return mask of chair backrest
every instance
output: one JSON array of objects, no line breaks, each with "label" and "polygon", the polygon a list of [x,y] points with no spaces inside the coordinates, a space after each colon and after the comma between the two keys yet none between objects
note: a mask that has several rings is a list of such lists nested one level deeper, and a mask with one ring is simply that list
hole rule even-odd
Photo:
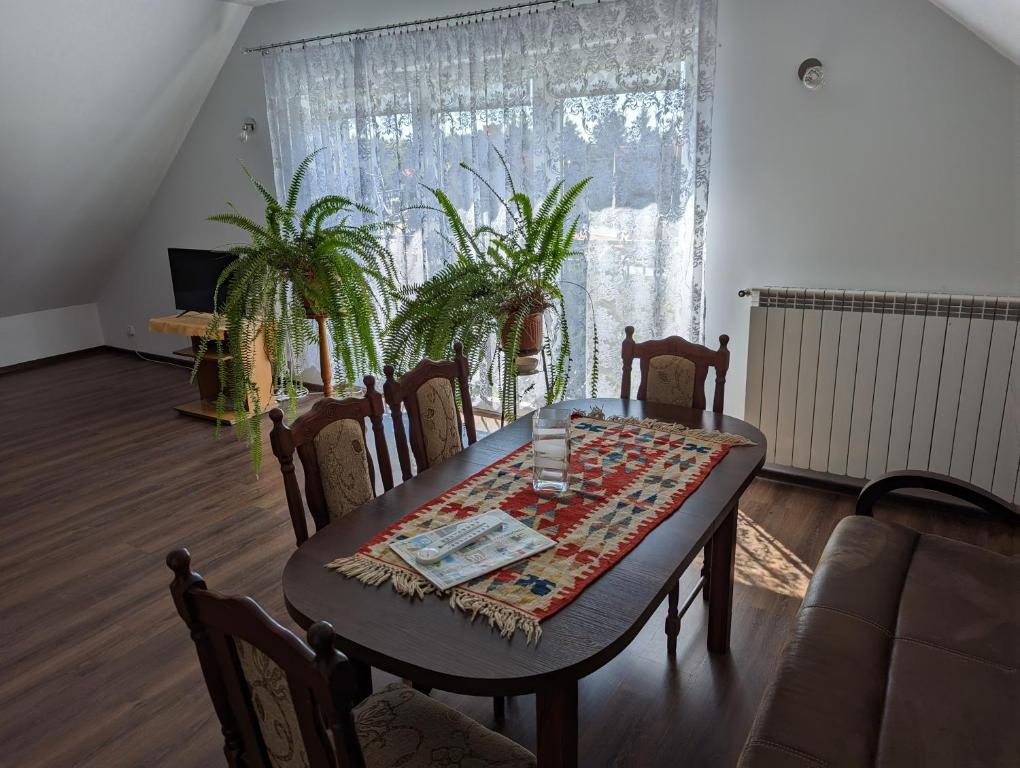
[{"label": "chair backrest", "polygon": [[270,438],[273,451],[279,461],[293,527],[298,546],[308,538],[304,503],[295,473],[294,454],[299,455],[304,473],[307,505],[317,530],[375,496],[376,469],[367,446],[365,422],[367,417],[372,425],[379,473],[384,490],[389,490],[393,485],[392,470],[384,433],[382,396],[375,390],[375,377],[365,376],[365,397],[341,399],[323,398],[289,427],[284,422],[284,412],[276,407],[269,414],[274,423]]},{"label": "chair backrest", "polygon": [[200,665],[222,730],[227,764],[233,768],[344,768],[365,766],[350,707],[356,690],[354,672],[346,658],[334,648],[334,628],[324,621],[312,625],[307,634],[310,647],[274,620],[251,598],[225,596],[208,590],[202,576],[190,570],[191,556],[185,548],[170,552],[165,561],[174,574],[170,589],[176,608],[187,625],[197,649]]},{"label": "chair backrest", "polygon": [[[420,472],[463,450],[461,427],[465,428],[469,445],[476,442],[476,433],[468,381],[469,367],[460,341],[453,345],[455,354],[453,361],[423,360],[413,369],[395,379],[393,365],[385,365],[384,396],[391,410],[399,460],[404,481],[411,477],[411,465],[403,423],[402,408],[407,411],[411,451]],[[463,417],[457,407],[458,397],[463,411]]]},{"label": "chair backrest", "polygon": [[708,368],[715,368],[715,388],[712,410],[717,413],[723,412],[725,384],[729,361],[728,335],[719,336],[720,347],[717,351],[676,336],[637,343],[633,340],[634,326],[626,326],[622,349],[623,367],[621,399],[630,399],[632,363],[635,358],[639,359],[641,378],[637,393],[637,400],[686,406],[702,410],[707,410],[705,386]]}]

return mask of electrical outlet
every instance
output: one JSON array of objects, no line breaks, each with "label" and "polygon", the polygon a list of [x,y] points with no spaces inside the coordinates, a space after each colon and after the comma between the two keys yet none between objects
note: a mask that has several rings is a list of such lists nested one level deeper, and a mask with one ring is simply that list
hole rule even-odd
[{"label": "electrical outlet", "polygon": [[128,337],[134,337],[136,334],[135,328],[133,324],[129,324],[126,329],[126,333]]}]

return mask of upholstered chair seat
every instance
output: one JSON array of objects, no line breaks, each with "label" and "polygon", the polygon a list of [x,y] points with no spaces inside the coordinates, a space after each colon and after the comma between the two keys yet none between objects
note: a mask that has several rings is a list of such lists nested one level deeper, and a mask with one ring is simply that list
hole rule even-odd
[{"label": "upholstered chair seat", "polygon": [[488,768],[527,768],[536,765],[535,757],[527,750],[511,740],[491,730],[453,709],[407,686],[394,684],[370,696],[354,710],[355,725],[367,768],[387,768],[394,765],[403,768],[471,768],[484,766]]}]

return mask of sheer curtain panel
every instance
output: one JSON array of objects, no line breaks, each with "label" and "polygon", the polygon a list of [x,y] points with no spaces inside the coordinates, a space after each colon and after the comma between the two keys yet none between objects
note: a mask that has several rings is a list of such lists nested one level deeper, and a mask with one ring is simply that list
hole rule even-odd
[{"label": "sheer curtain panel", "polygon": [[396,223],[387,242],[407,282],[420,282],[452,255],[438,215],[411,208],[431,198],[424,186],[444,188],[469,222],[502,225],[493,195],[458,165],[465,161],[491,180],[498,194],[506,190],[496,148],[508,159],[517,185],[532,195],[542,195],[557,181],[593,177],[579,207],[578,255],[565,268],[561,279],[568,301],[573,347],[570,395],[589,389],[585,377],[593,350],[593,319],[602,342],[600,393],[615,396],[619,387],[618,347],[626,324],[635,324],[639,338],[676,334],[702,339],[705,216],[707,212],[715,51],[716,0],[617,0],[573,6],[565,3],[535,11],[267,51],[263,59],[276,185],[281,191],[302,157],[323,146],[303,190],[310,197],[333,191],[354,198]]}]

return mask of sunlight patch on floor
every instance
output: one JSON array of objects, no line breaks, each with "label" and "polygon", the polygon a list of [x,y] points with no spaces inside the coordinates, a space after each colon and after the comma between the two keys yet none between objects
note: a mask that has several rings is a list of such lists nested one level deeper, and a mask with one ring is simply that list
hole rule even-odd
[{"label": "sunlight patch on floor", "polygon": [[794,553],[751,518],[738,509],[737,548],[735,558],[735,579],[738,583],[768,590],[779,594],[803,599],[813,571]]}]

